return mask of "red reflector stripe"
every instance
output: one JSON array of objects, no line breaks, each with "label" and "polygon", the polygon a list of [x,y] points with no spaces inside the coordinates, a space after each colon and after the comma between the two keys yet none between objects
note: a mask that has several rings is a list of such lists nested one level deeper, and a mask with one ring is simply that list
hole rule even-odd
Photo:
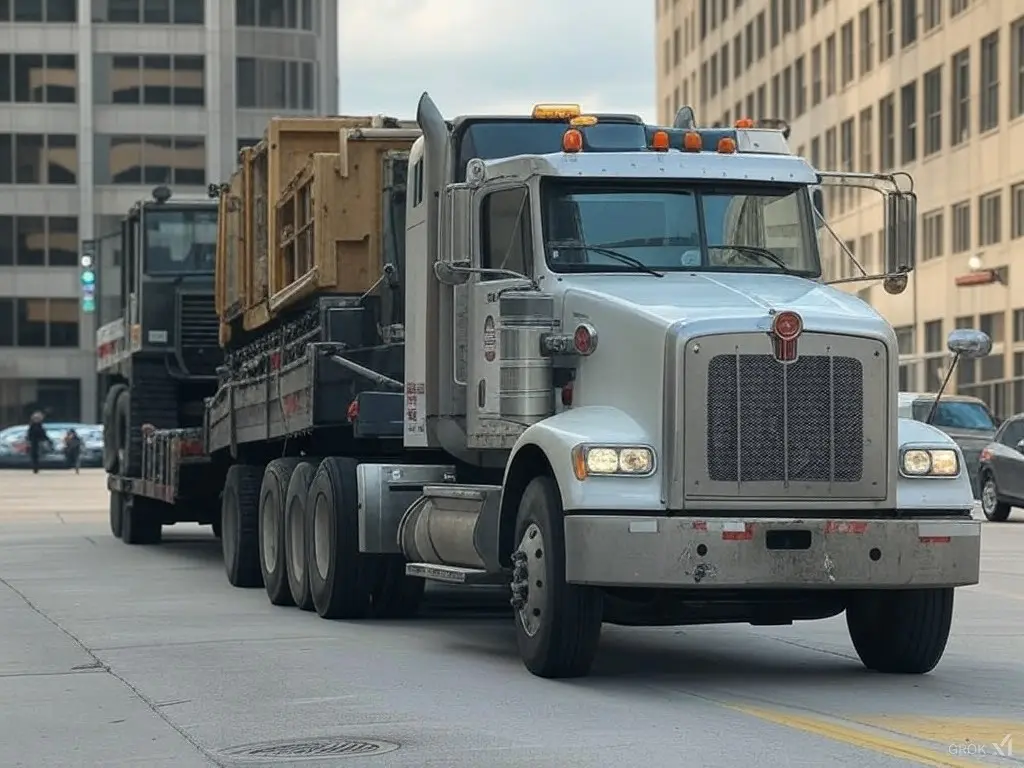
[{"label": "red reflector stripe", "polygon": [[721,535],[722,540],[727,541],[738,541],[751,540],[753,537],[753,526],[749,523],[743,525],[743,530],[741,530],[734,528],[730,530],[724,530]]},{"label": "red reflector stripe", "polygon": [[947,536],[920,536],[919,539],[920,542],[925,544],[936,543],[948,543],[951,541],[951,537]]},{"label": "red reflector stripe", "polygon": [[851,521],[831,520],[826,523],[824,531],[827,534],[837,533],[850,534],[862,534],[866,532],[868,525],[866,522],[858,521]]},{"label": "red reflector stripe", "polygon": [[694,521],[692,524],[692,530],[706,531],[708,530],[708,526],[706,521]]}]

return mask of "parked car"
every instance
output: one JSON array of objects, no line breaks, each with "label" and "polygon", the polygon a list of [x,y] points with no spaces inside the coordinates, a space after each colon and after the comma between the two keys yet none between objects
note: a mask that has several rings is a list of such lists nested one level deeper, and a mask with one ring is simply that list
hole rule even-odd
[{"label": "parked car", "polygon": [[[1000,423],[992,414],[983,400],[969,396],[944,394],[940,399],[931,423],[951,437],[961,449],[976,498],[980,498],[981,488],[978,475],[981,453],[993,440]],[[936,397],[935,393],[899,392],[899,417],[926,421]]]},{"label": "parked car", "polygon": [[[82,441],[82,457],[81,466],[86,467],[102,467],[103,435],[102,425],[58,422],[46,424],[47,434],[53,444],[53,450],[48,450],[45,446],[40,462],[42,467],[58,468],[67,466],[64,454],[63,438],[69,429],[75,429]],[[28,467],[31,463],[27,438],[28,425],[23,424],[8,427],[0,431],[0,467],[9,468]]]},{"label": "parked car", "polygon": [[981,506],[986,519],[995,522],[1002,522],[1007,520],[1013,506],[1024,507],[1024,414],[1017,414],[1006,420],[997,431],[993,440],[981,453],[979,475],[981,487]]}]

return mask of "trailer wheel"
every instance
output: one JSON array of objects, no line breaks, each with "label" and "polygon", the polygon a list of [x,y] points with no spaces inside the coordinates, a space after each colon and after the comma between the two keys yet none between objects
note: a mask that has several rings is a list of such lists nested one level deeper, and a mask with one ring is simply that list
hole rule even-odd
[{"label": "trailer wheel", "polygon": [[286,457],[271,461],[264,471],[259,500],[259,548],[262,579],[271,605],[286,606],[293,604],[288,581],[284,529],[285,524],[284,505],[286,491],[292,474],[302,460],[296,457]]},{"label": "trailer wheel", "polygon": [[103,435],[104,439],[103,452],[103,467],[107,472],[116,474],[119,470],[118,461],[118,451],[120,436],[117,421],[117,402],[121,393],[127,391],[127,387],[123,384],[115,384],[109,389],[105,398],[102,413]]},{"label": "trailer wheel", "polygon": [[514,568],[512,586],[517,643],[522,660],[529,671],[542,678],[568,678],[587,676],[596,654],[602,626],[603,596],[597,588],[568,584],[565,579],[564,525],[560,494],[554,480],[546,475],[532,480],[523,493],[516,521],[516,540],[520,543],[513,555]]},{"label": "trailer wheel", "polygon": [[259,497],[263,474],[263,467],[248,465],[232,465],[226,475],[221,507],[222,553],[229,583],[238,588],[257,588],[263,586],[259,547]]},{"label": "trailer wheel", "polygon": [[123,542],[130,545],[152,545],[159,544],[162,539],[162,519],[160,507],[161,503],[148,498],[135,496],[128,496],[122,505],[121,536]]},{"label": "trailer wheel", "polygon": [[864,666],[873,671],[895,674],[924,674],[933,670],[942,657],[947,643],[953,616],[953,588],[935,588],[929,589],[863,592],[853,597],[845,612],[851,641]]},{"label": "trailer wheel", "polygon": [[109,519],[111,531],[115,538],[122,538],[124,498],[124,495],[118,491],[110,491],[109,496]]},{"label": "trailer wheel", "polygon": [[363,558],[372,558],[372,566],[376,581],[371,593],[371,614],[374,618],[391,619],[404,619],[413,617],[418,613],[425,591],[425,580],[407,576],[405,570],[407,559],[401,555],[364,555]]},{"label": "trailer wheel", "polygon": [[309,490],[317,469],[317,464],[312,460],[304,460],[293,470],[285,496],[284,515],[285,519],[284,528],[285,552],[287,560],[286,573],[290,595],[296,606],[305,611],[312,611],[314,607],[309,582],[306,538]]}]

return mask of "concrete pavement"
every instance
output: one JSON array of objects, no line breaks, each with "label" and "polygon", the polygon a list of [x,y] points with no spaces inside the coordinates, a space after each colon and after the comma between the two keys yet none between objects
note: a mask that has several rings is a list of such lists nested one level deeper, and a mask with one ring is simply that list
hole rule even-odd
[{"label": "concrete pavement", "polygon": [[959,591],[956,623],[945,659],[933,674],[915,679],[868,674],[855,659],[842,618],[784,628],[721,627],[644,629],[607,628],[593,677],[571,682],[542,681],[527,674],[516,655],[506,597],[437,595],[425,617],[409,622],[331,623],[299,610],[272,607],[261,590],[233,590],[224,578],[218,543],[206,529],[186,525],[169,529],[162,547],[129,547],[109,536],[102,474],[40,473],[0,472],[0,765],[38,768],[275,765],[402,768],[568,768],[813,766],[1016,765],[1024,764],[1024,515],[1017,511],[1009,524],[985,524],[982,585]]}]

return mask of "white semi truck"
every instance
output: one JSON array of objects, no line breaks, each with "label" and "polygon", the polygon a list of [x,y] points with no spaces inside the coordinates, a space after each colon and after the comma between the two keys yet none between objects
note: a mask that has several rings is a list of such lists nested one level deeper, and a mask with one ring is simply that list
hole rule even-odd
[{"label": "white semi truck", "polygon": [[[772,626],[845,614],[853,644],[866,667],[882,672],[926,674],[941,660],[952,621],[954,588],[979,582],[980,532],[962,456],[952,439],[927,424],[897,417],[898,356],[894,329],[874,309],[823,282],[818,237],[830,237],[818,188],[832,183],[873,188],[884,196],[886,282],[897,291],[914,265],[916,197],[887,175],[819,173],[789,151],[783,132],[746,123],[727,129],[637,127],[640,121],[587,116],[572,106],[538,108],[532,117],[470,117],[447,121],[425,93],[416,113],[421,134],[408,153],[403,257],[385,273],[403,295],[404,316],[381,337],[358,341],[346,321],[383,335],[383,323],[365,323],[363,298],[318,297],[300,332],[279,324],[272,340],[250,337],[248,351],[230,349],[218,394],[208,402],[204,432],[211,493],[222,493],[221,529],[228,578],[237,586],[265,586],[270,597],[338,620],[414,614],[425,580],[508,585],[520,655],[530,672],[548,678],[586,675],[596,654],[602,624],[669,625],[741,622]],[[165,462],[159,478],[111,479],[112,511],[132,515],[131,498],[159,485],[161,503],[174,506],[179,492]],[[981,332],[959,330],[948,341],[953,356],[984,356],[992,345]],[[405,349],[390,370],[381,355],[358,357],[360,346]]]}]

